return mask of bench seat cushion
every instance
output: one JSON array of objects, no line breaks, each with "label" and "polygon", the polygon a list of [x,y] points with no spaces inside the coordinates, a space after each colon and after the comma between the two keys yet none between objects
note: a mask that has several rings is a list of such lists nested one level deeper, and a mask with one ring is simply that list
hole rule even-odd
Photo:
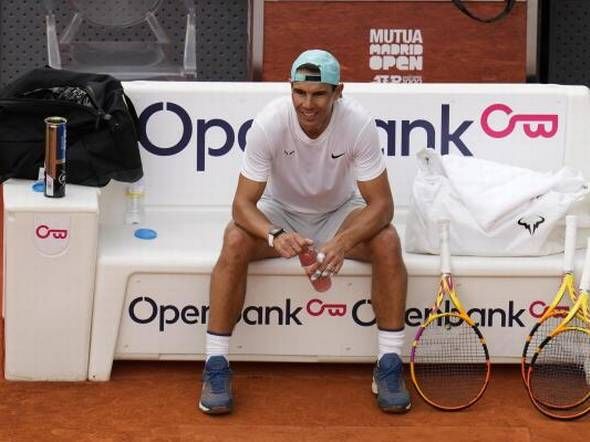
[{"label": "bench seat cushion", "polygon": [[[154,229],[157,233],[157,238],[152,240],[144,240],[134,237],[134,231],[141,226],[127,225],[100,225],[99,264],[131,266],[138,272],[143,271],[165,273],[185,272],[194,273],[210,273],[220,253],[224,229],[228,219],[226,214],[200,214],[198,220],[193,223],[185,220],[178,222],[157,218],[145,226]],[[562,274],[562,253],[539,257],[497,257],[457,256],[453,257],[453,270],[457,275],[474,276],[548,276]],[[439,257],[435,255],[404,253],[404,259],[410,276],[422,276],[439,274]],[[271,259],[250,264],[249,274],[300,274],[301,269],[297,260]],[[341,271],[341,275],[370,275],[370,266],[365,263],[348,260]],[[405,224],[395,225],[403,242]],[[579,257],[582,260],[582,251],[578,251]]]}]

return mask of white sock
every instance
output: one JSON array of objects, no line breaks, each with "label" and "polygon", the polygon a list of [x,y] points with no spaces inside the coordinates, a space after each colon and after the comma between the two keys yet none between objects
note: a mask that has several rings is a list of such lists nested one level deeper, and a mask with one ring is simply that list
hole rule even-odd
[{"label": "white sock", "polygon": [[220,335],[214,334],[207,332],[206,337],[206,360],[213,356],[223,356],[228,360],[229,348],[230,340],[231,336]]},{"label": "white sock", "polygon": [[380,360],[384,354],[391,353],[395,353],[401,356],[402,347],[404,342],[404,329],[396,331],[382,330],[378,330],[378,360]]}]

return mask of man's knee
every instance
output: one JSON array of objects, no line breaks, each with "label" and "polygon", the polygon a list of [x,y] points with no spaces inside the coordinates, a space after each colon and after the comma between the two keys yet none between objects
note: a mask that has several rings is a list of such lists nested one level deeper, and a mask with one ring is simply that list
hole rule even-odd
[{"label": "man's knee", "polygon": [[249,262],[252,258],[255,246],[256,240],[254,237],[244,230],[233,223],[230,223],[226,228],[224,233],[223,244],[220,259],[235,263],[242,262]]},{"label": "man's knee", "polygon": [[392,225],[390,225],[383,229],[374,236],[368,243],[373,259],[391,261],[395,262],[399,265],[403,265],[401,242],[396,230]]}]

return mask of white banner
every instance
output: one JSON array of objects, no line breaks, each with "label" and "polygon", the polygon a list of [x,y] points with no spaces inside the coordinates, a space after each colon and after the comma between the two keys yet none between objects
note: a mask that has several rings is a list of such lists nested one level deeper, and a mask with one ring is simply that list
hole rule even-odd
[{"label": "white banner", "polygon": [[[291,275],[251,275],[245,304],[240,321],[235,329],[231,350],[233,359],[260,359],[266,357],[330,360],[348,358],[371,360],[377,352],[375,319],[370,302],[370,280],[365,277],[341,276],[334,278],[332,290],[321,294],[315,292],[306,277]],[[116,358],[202,358],[205,351],[205,334],[208,316],[209,275],[180,275],[136,274],[130,279],[122,316],[116,353]],[[559,283],[559,276],[545,277],[519,277],[505,278],[457,277],[456,282],[459,296],[487,339],[493,360],[518,362],[525,338],[535,321],[542,313],[546,302],[551,299]],[[418,325],[424,320],[427,309],[433,303],[438,277],[411,277],[408,291],[411,295],[405,312],[406,335],[404,355],[408,356],[411,343]],[[443,310],[448,311],[453,307],[447,300],[443,305]]]},{"label": "white banner", "polygon": [[[397,207],[407,206],[416,169],[415,153],[427,146],[443,154],[469,155],[544,172],[560,167],[569,159],[577,159],[587,140],[590,101],[587,87],[532,85],[458,85],[443,84],[407,85],[346,83],[344,92],[360,101],[374,115]],[[134,82],[124,84],[140,115],[141,149],[145,172],[147,205],[182,206],[229,206],[232,202],[248,129],[257,112],[271,99],[289,93],[288,83],[211,83],[195,82],[173,83]],[[376,329],[369,301],[369,278],[352,274],[336,277],[331,291],[318,296],[304,276],[250,273],[245,308],[232,340],[232,356],[237,359],[373,359],[376,351]],[[129,278],[116,351],[117,358],[199,358],[203,357],[208,308],[209,274],[136,274]],[[541,272],[486,276],[471,273],[457,280],[460,295],[489,342],[490,352],[495,360],[518,361],[527,332],[558,285],[558,268],[546,276]],[[422,276],[414,267],[409,283],[406,317],[406,357],[415,331],[432,302],[437,282],[436,275]],[[573,167],[587,167],[579,161]]]},{"label": "white banner", "polygon": [[[459,85],[443,84],[406,85],[346,83],[343,92],[358,100],[374,115],[397,205],[407,205],[416,166],[414,156],[422,148],[429,147],[443,154],[473,155],[478,157],[542,171],[552,170],[564,163],[566,132],[584,127],[581,116],[589,113],[588,88],[578,87],[535,85]],[[125,84],[126,93],[131,97],[140,116],[141,151],[146,175],[146,195],[148,204],[162,205],[230,205],[235,189],[247,132],[255,115],[269,100],[289,93],[289,83],[272,83],[132,82]],[[569,93],[585,97],[581,107],[570,113]]]}]

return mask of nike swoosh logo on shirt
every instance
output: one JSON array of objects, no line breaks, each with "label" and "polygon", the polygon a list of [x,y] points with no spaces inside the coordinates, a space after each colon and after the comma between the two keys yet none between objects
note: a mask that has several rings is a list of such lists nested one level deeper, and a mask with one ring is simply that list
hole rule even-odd
[{"label": "nike swoosh logo on shirt", "polygon": [[336,159],[344,155],[346,153],[342,152],[344,153],[336,154],[332,153],[331,156],[334,159]]}]

